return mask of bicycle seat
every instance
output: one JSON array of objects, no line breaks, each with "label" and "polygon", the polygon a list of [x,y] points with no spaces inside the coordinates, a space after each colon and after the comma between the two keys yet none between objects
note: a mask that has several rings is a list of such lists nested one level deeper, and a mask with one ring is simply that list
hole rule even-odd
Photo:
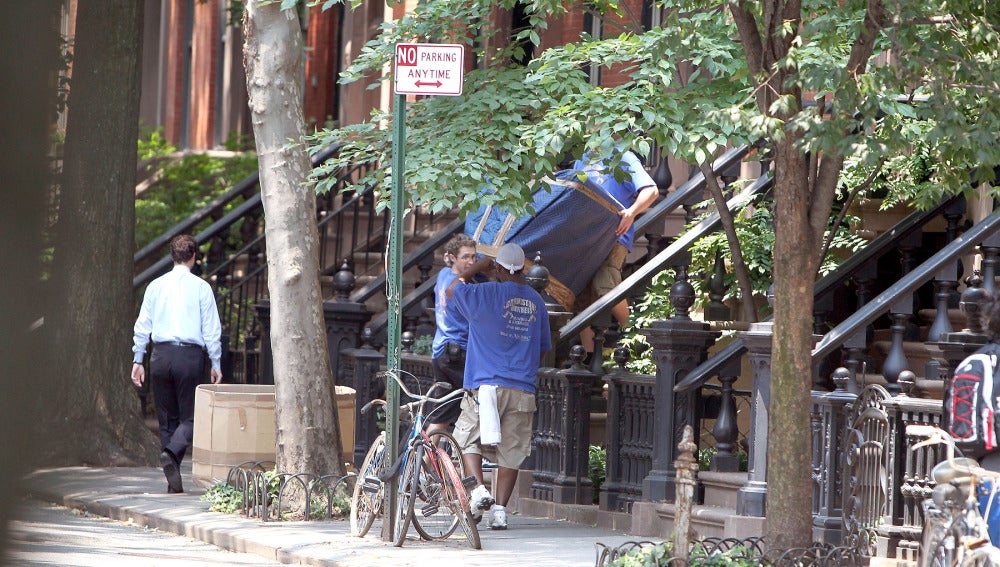
[{"label": "bicycle seat", "polygon": [[950,483],[954,480],[959,479],[967,479],[972,476],[977,475],[976,471],[981,468],[976,460],[964,457],[956,457],[950,461],[946,460],[935,465],[931,472],[931,476],[935,483],[940,484]]}]

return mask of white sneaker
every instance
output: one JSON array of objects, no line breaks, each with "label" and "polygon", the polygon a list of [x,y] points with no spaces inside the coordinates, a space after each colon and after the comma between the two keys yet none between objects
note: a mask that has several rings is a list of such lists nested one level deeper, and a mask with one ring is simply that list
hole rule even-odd
[{"label": "white sneaker", "polygon": [[508,526],[506,514],[506,510],[494,510],[489,525],[490,529],[495,530],[506,530]]},{"label": "white sneaker", "polygon": [[484,485],[479,485],[474,489],[470,495],[470,510],[474,516],[481,513],[481,511],[489,509],[495,502],[495,500]]}]

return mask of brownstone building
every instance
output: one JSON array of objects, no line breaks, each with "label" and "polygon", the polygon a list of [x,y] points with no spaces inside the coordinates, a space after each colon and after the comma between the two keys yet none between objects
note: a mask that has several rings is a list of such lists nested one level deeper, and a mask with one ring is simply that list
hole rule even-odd
[{"label": "brownstone building", "polygon": [[[144,2],[142,89],[140,115],[143,126],[153,128],[162,126],[168,141],[183,149],[209,149],[219,147],[234,134],[250,135],[242,52],[243,40],[239,13],[232,12],[230,0],[138,0]],[[379,27],[385,20],[400,17],[414,0],[401,3],[389,11],[383,2],[368,0],[354,11],[341,3],[323,12],[318,6],[303,10],[302,25],[306,48],[304,76],[306,122],[311,125],[358,123],[368,118],[373,107],[388,108],[391,102],[390,85],[370,90],[361,82],[340,86],[336,80],[365,44],[378,35]],[[604,21],[582,12],[572,12],[555,20],[542,35],[542,49],[578,39],[584,31],[596,36],[646,29],[659,23],[650,0],[627,0],[624,12],[633,17]],[[524,26],[527,22],[522,10],[496,10],[493,20],[497,30],[506,31],[495,38],[509,37],[509,30]],[[614,69],[593,68],[592,79],[595,84],[614,85],[624,80]],[[66,0],[64,33],[72,38],[77,0]],[[491,40],[483,40],[483,46],[489,50]],[[479,63],[469,60],[470,67]]]}]

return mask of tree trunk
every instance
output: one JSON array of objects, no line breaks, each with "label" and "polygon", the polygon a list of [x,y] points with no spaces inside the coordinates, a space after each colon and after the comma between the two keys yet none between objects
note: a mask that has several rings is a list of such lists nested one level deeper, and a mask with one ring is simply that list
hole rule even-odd
[{"label": "tree trunk", "polygon": [[38,333],[28,331],[44,310],[44,294],[39,292],[41,277],[42,238],[47,196],[51,186],[49,153],[56,106],[54,83],[58,54],[57,22],[60,2],[56,0],[35,0],[8,4],[0,29],[0,64],[0,108],[17,110],[5,113],[0,134],[0,177],[4,184],[4,201],[0,211],[0,303],[0,355],[5,369],[0,375],[0,444],[6,454],[0,462],[0,483],[7,488],[0,493],[0,556],[5,556],[8,523],[17,512],[21,496],[17,488],[30,463],[21,458],[46,438],[44,428],[37,427],[36,416],[31,410],[33,401],[40,398],[46,384],[38,375],[37,369],[47,352],[37,343]]},{"label": "tree trunk", "polygon": [[318,273],[318,238],[314,192],[306,183],[311,165],[302,140],[304,133],[302,70],[304,49],[297,11],[280,9],[280,3],[251,0],[247,3],[244,52],[250,107],[259,163],[261,191],[266,221],[265,230],[271,315],[271,344],[273,355],[277,432],[276,462],[279,471],[291,473],[342,474],[345,468],[340,457],[339,434]]},{"label": "tree trunk", "polygon": [[111,465],[153,463],[156,452],[156,437],[145,427],[139,409],[138,398],[129,380],[131,326],[135,316],[133,292],[130,282],[134,244],[134,196],[138,126],[143,3],[134,0],[80,1],[78,10],[64,160],[53,266],[53,300],[45,321],[50,340],[47,378],[51,380],[42,409],[49,411],[52,437],[41,448],[43,463]]},{"label": "tree trunk", "polygon": [[767,477],[768,488],[766,540],[770,549],[786,550],[795,547],[806,547],[812,542],[811,523],[812,502],[810,413],[811,392],[812,309],[817,250],[811,245],[814,240],[809,221],[810,191],[808,184],[808,161],[794,146],[794,135],[775,143],[775,235],[774,266],[774,331],[771,370],[770,420],[768,433],[770,450],[767,457]]}]

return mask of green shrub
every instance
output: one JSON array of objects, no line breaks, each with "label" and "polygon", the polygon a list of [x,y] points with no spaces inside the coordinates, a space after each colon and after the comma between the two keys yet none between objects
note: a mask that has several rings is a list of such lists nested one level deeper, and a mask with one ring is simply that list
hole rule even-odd
[{"label": "green shrub", "polygon": [[211,503],[209,510],[211,511],[225,513],[234,513],[241,509],[243,504],[244,493],[225,482],[218,482],[204,493],[200,499]]},{"label": "green shrub", "polygon": [[419,355],[430,356],[432,352],[433,335],[421,335],[416,338],[412,347],[413,353]]},{"label": "green shrub", "polygon": [[598,492],[606,477],[606,448],[595,445],[589,446],[589,464],[588,468],[590,481],[593,483],[594,499],[596,502],[598,498]]},{"label": "green shrub", "polygon": [[[257,169],[257,158],[254,152],[246,152],[232,157],[215,157],[203,154],[188,155],[178,159],[165,159],[155,164],[160,170],[160,177],[136,199],[136,247],[140,249],[178,223],[204,207]],[[138,143],[139,159],[163,158],[176,150],[163,136],[161,129],[145,133]],[[190,230],[195,234],[208,226],[213,220],[209,219]],[[229,231],[236,239],[240,229],[236,226]],[[237,140],[233,143],[235,148],[241,143]]]},{"label": "green shrub", "polygon": [[[754,556],[746,546],[738,545],[728,550],[721,552],[708,553],[701,545],[697,544],[692,548],[687,565],[691,567],[746,567],[763,565],[761,558]],[[667,565],[673,556],[673,547],[672,542],[665,542],[654,546],[637,549],[619,557],[608,565],[614,567],[657,567],[663,565]]]}]

